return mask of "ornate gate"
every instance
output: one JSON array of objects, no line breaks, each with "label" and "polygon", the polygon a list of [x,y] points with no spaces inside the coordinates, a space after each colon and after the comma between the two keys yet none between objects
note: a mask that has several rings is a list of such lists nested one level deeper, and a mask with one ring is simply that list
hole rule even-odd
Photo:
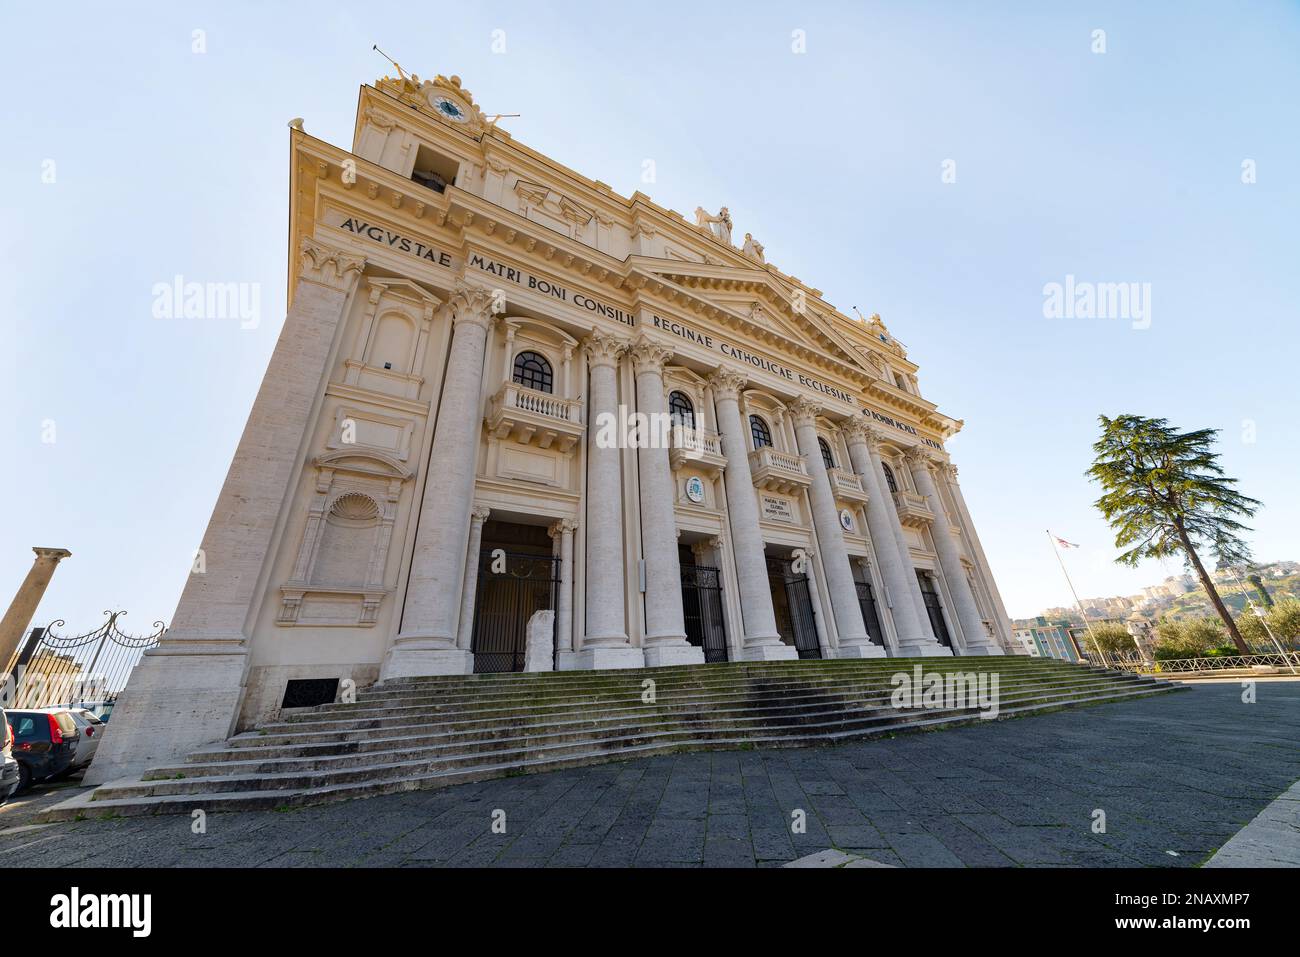
[{"label": "ornate gate", "polygon": [[941,644],[951,649],[952,643],[945,620],[939,595],[930,576],[918,571],[917,575],[926,611],[933,630],[936,637]]},{"label": "ornate gate", "polygon": [[777,623],[783,638],[792,638],[800,659],[816,659],[821,657],[808,579],[805,574],[797,573],[793,570],[792,562],[786,559],[767,557],[767,563],[770,582],[772,586]]},{"label": "ornate gate", "polygon": [[54,620],[47,628],[34,628],[7,668],[6,683],[0,691],[0,702],[7,708],[35,708],[80,705],[105,716],[110,711],[135,666],[146,651],[156,646],[167,629],[162,622],[154,622],[154,632],[141,636],[127,635],[118,627],[126,611],[106,611],[107,619],[100,627],[81,635],[61,635],[54,630],[65,625],[63,620]]},{"label": "ornate gate", "polygon": [[722,589],[720,583],[720,570],[714,567],[682,563],[681,568],[682,596],[687,638],[691,644],[703,648],[705,663],[724,662],[728,660],[722,605]]},{"label": "ornate gate", "polygon": [[[491,550],[487,550],[480,563],[472,641],[475,673],[515,672],[524,670],[527,623],[537,611],[555,608],[559,584],[559,559],[547,556],[504,552],[504,570],[495,571]],[[553,624],[552,645],[554,649],[556,634]]]},{"label": "ornate gate", "polygon": [[885,643],[879,618],[877,605],[874,595],[873,586],[869,583],[860,581],[855,583],[862,616],[871,642],[884,647]]}]

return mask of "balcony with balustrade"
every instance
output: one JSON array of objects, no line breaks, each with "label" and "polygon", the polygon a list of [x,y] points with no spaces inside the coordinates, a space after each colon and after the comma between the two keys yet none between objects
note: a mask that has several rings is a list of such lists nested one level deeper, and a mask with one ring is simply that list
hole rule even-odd
[{"label": "balcony with balustrade", "polygon": [[902,490],[892,493],[900,522],[904,526],[920,528],[933,523],[935,516],[929,508],[925,498],[913,492]]},{"label": "balcony with balustrade", "polygon": [[670,464],[674,472],[687,465],[700,468],[712,475],[718,474],[725,468],[726,460],[721,447],[720,435],[712,430],[701,428],[691,428],[674,424],[669,433]]},{"label": "balcony with balustrade", "polygon": [[769,446],[764,446],[749,453],[749,462],[753,484],[757,488],[788,494],[804,489],[811,485],[811,478],[803,455],[781,452]]},{"label": "balcony with balustrade", "polygon": [[522,444],[548,449],[554,446],[562,452],[569,452],[585,432],[585,427],[581,420],[581,400],[563,398],[509,381],[489,399],[486,424],[490,434],[499,439],[510,438]]},{"label": "balcony with balustrade", "polygon": [[868,495],[862,484],[861,478],[854,473],[837,468],[827,469],[828,478],[833,492],[838,499],[864,504],[868,501]]}]

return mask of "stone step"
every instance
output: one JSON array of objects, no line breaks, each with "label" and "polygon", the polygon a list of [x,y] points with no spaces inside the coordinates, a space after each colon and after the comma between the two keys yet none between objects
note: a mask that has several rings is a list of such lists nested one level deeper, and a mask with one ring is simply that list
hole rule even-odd
[{"label": "stone step", "polygon": [[570,671],[395,679],[359,691],[362,698],[419,693],[435,696],[495,693],[516,696],[564,686],[626,688],[640,685],[645,679],[653,679],[659,687],[671,687],[676,684],[726,680],[757,680],[786,677],[805,679],[818,675],[836,677],[856,672],[890,674],[921,664],[928,671],[949,671],[1011,670],[1019,668],[1077,670],[1082,666],[1062,661],[1016,657],[961,657],[957,658],[899,658],[753,663],[733,663],[595,672]]},{"label": "stone step", "polygon": [[[544,701],[516,696],[453,707],[444,706],[435,699],[396,699],[382,706],[338,705],[323,706],[312,714],[293,715],[292,719],[266,723],[259,728],[268,734],[291,732],[303,725],[318,727],[334,723],[349,723],[414,714],[426,714],[432,722],[455,717],[506,717],[511,713],[524,711],[536,713],[641,700],[642,691],[637,687],[620,694],[600,695],[573,695]],[[871,686],[893,688],[886,678],[872,677],[821,681],[793,681],[755,686],[741,683],[722,683],[695,691],[669,692],[656,688],[656,701],[663,704],[709,695],[777,695],[816,688],[830,688]],[[1039,680],[1045,677],[1030,671],[1016,671],[999,674],[1000,686],[1007,687],[1024,678]],[[1063,680],[1072,680],[1088,676],[1089,672],[1081,671],[1048,673]]]},{"label": "stone step", "polygon": [[[865,727],[909,720],[921,710],[889,708],[887,698],[868,705],[854,703],[836,708],[782,710],[779,714],[758,715],[738,709],[730,713],[705,712],[689,720],[651,716],[648,720],[574,723],[571,727],[542,727],[524,734],[442,736],[422,743],[401,738],[395,747],[337,754],[296,755],[225,752],[216,761],[213,754],[206,761],[156,768],[144,776],[147,781],[303,772],[314,772],[383,766],[400,761],[432,760],[462,761],[494,753],[519,753],[550,747],[595,746],[604,741],[663,734],[682,734],[701,738],[714,733],[751,733],[817,726],[860,717]],[[1038,689],[1002,696],[1000,706],[1015,707],[1019,704],[1076,697],[1094,688],[1058,687],[1050,692]]]},{"label": "stone step", "polygon": [[[282,809],[425,788],[438,787],[523,773],[532,773],[683,750],[681,743],[659,743],[631,747],[616,751],[593,751],[562,758],[544,757],[529,761],[486,763],[470,768],[308,788],[275,790],[209,791],[173,795],[112,797],[96,792],[94,801],[86,803],[84,795],[44,811],[38,819],[43,822],[74,819],[86,816],[130,816],[161,813],[188,813],[198,806],[209,812]],[[1159,680],[1102,694],[1091,694],[1048,703],[1035,703],[1004,710],[1000,717],[1013,717],[1072,706],[1123,700],[1184,689]],[[721,738],[689,745],[689,750],[724,750],[737,747],[766,746],[795,746],[871,736],[857,729],[847,731],[798,735]],[[931,711],[904,724],[889,726],[887,733],[978,722],[983,719],[970,716],[935,717]]]},{"label": "stone step", "polygon": [[[735,714],[776,715],[832,703],[848,703],[860,707],[878,707],[888,703],[894,688],[868,685],[831,692],[816,690],[802,694],[765,698],[752,695],[721,695],[666,704],[630,704],[621,708],[581,706],[547,714],[518,708],[506,718],[496,715],[443,723],[432,722],[417,713],[419,721],[362,728],[345,721],[330,722],[338,727],[319,727],[282,734],[255,733],[237,736],[218,747],[195,752],[187,759],[191,762],[249,759],[249,750],[321,754],[379,750],[394,746],[415,745],[425,741],[471,736],[498,737],[546,730],[597,727],[601,722],[658,719],[694,720],[701,714],[731,715]],[[1066,678],[1050,677],[1038,682],[1000,682],[1000,694],[1007,695],[1023,689],[1049,690],[1076,687],[1081,690],[1114,683],[1133,684],[1131,680],[1097,678],[1086,673]]]}]

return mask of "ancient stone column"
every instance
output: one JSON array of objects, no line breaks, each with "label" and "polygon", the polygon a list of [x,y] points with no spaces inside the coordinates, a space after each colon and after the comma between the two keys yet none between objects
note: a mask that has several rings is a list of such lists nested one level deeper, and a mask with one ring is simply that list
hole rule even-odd
[{"label": "ancient stone column", "polygon": [[426,475],[400,631],[381,668],[381,680],[404,676],[473,673],[472,652],[457,645],[473,500],[477,454],[482,415],[481,393],[487,336],[492,320],[492,296],[488,289],[458,279],[448,304],[453,332]]},{"label": "ancient stone column", "polygon": [[552,539],[558,539],[558,547],[560,563],[560,579],[557,598],[556,619],[558,651],[562,654],[570,654],[573,650],[573,631],[572,616],[573,594],[573,534],[578,524],[569,518],[555,523],[549,527],[548,532]]},{"label": "ancient stone column", "polygon": [[469,542],[467,549],[457,643],[458,648],[472,653],[472,642],[483,525],[490,515],[490,508],[483,506],[477,506],[472,509]]},{"label": "ancient stone column", "polygon": [[742,656],[745,660],[769,660],[797,658],[797,649],[783,642],[776,625],[767,573],[763,542],[749,461],[748,430],[742,421],[739,408],[739,394],[746,381],[743,376],[721,367],[707,380],[713,393],[723,453],[727,460],[724,479],[744,629]]},{"label": "ancient stone column", "polygon": [[83,782],[98,784],[177,759],[200,746],[226,737],[234,730],[248,655],[247,638],[255,605],[265,592],[264,565],[272,560],[280,516],[305,463],[301,444],[314,422],[316,404],[331,370],[335,345],[366,260],[305,236],[300,247],[301,264],[293,300],[199,548],[203,560],[188,577],[170,626],[158,645],[141,657],[113,711],[113,730],[101,743]]},{"label": "ancient stone column", "polygon": [[815,421],[821,409],[814,403],[801,396],[789,405],[799,451],[803,455],[812,480],[809,490],[814,527],[821,554],[828,592],[838,635],[837,658],[879,657],[884,655],[884,649],[870,642],[862,616],[834,494],[820,450]]},{"label": "ancient stone column", "polygon": [[[619,360],[628,347],[627,340],[594,331],[583,343],[589,371],[587,446],[585,623],[582,647],[573,659],[577,668],[592,669],[638,667],[644,665],[644,654],[630,644],[625,623],[623,508],[621,471],[622,441],[611,441],[601,426],[607,421],[618,422],[617,372]],[[622,429],[611,430],[619,437]]]},{"label": "ancient stone column", "polygon": [[865,423],[855,418],[843,426],[853,468],[865,483],[868,496],[866,513],[872,548],[888,593],[885,604],[893,621],[899,656],[944,655],[950,653],[934,637],[927,618],[922,626],[911,592],[916,585],[914,566],[900,544],[900,536],[894,532],[897,521],[895,506],[886,486],[878,455],[874,447],[874,438]]},{"label": "ancient stone column", "polygon": [[961,631],[966,655],[1000,655],[1003,651],[988,634],[969,584],[967,574],[951,531],[952,523],[934,482],[930,467],[934,456],[919,448],[912,448],[906,457],[918,489],[926,499],[935,517],[931,532],[942,571],[955,607],[954,612]]},{"label": "ancient stone column", "polygon": [[668,421],[662,372],[673,351],[642,334],[633,343],[631,350],[636,378],[637,411],[647,417],[650,434],[637,451],[640,502],[641,536],[645,567],[644,605],[646,629],[643,644],[646,665],[650,667],[704,663],[703,649],[692,645],[686,640],[674,500],[674,481],[666,442],[668,430],[659,428],[655,423]]},{"label": "ancient stone column", "polygon": [[0,623],[0,668],[6,667],[28,627],[60,561],[71,555],[70,551],[60,548],[32,547],[36,557]]}]

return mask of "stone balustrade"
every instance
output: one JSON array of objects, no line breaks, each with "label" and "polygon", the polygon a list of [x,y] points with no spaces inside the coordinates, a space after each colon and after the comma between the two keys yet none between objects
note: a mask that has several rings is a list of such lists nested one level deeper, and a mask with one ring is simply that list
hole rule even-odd
[{"label": "stone balustrade", "polygon": [[486,420],[488,429],[497,438],[511,437],[522,444],[535,444],[544,449],[555,445],[563,452],[568,452],[582,435],[585,429],[581,421],[581,402],[532,389],[510,381],[504,385],[490,398]]},{"label": "stone balustrade", "polygon": [[754,486],[784,493],[790,493],[810,485],[811,479],[803,455],[781,452],[769,446],[765,446],[749,453],[749,463]]}]

